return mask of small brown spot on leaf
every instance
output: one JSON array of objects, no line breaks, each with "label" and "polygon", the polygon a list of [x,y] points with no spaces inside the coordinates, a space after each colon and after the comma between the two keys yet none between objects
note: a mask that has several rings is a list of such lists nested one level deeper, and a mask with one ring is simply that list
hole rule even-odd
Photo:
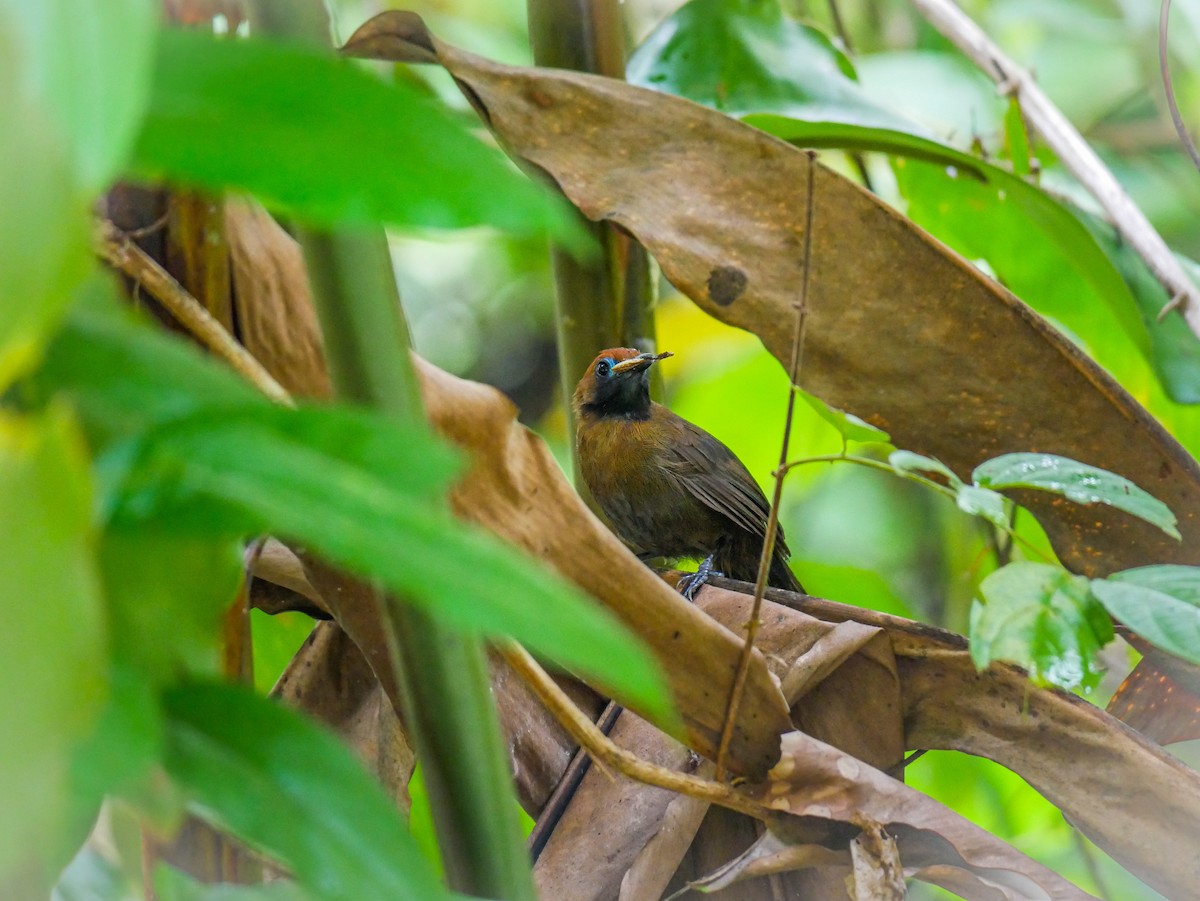
[{"label": "small brown spot on leaf", "polygon": [[746,274],[740,269],[730,266],[723,266],[712,269],[707,284],[708,296],[719,306],[728,306],[738,299],[744,291],[748,282]]}]

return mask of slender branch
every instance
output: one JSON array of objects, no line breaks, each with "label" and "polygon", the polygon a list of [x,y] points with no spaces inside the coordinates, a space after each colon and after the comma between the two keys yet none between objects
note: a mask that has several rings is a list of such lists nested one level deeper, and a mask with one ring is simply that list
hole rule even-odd
[{"label": "slender branch", "polygon": [[653,764],[616,745],[580,710],[532,657],[519,645],[509,642],[499,646],[499,652],[513,669],[535,693],[564,729],[590,753],[598,765],[608,767],[634,780],[719,805],[761,820],[769,821],[777,816],[775,812],[725,784],[682,773]]},{"label": "slender branch", "polygon": [[1168,40],[1171,0],[1161,0],[1158,42],[1160,70],[1165,96],[1172,122],[1181,141],[1196,168],[1200,171],[1200,154],[1183,120],[1177,104],[1173,83],[1169,67]]},{"label": "slender branch", "polygon": [[[814,463],[846,462],[873,469],[920,484],[933,490],[952,501],[956,501],[957,496],[954,489],[914,472],[900,473],[888,463],[868,457],[848,454],[844,451],[838,454],[815,455],[790,461],[782,468],[788,471],[798,466]],[[1030,553],[1048,562],[1056,562],[1048,555],[1019,534],[1015,529],[1015,517],[1006,528],[992,524],[995,529],[1007,535],[1011,540],[1019,543]]]},{"label": "slender branch", "polygon": [[796,321],[789,372],[790,384],[779,464],[774,473],[774,487],[756,580],[752,609],[746,628],[746,634],[728,703],[717,754],[715,778],[720,782],[725,776],[725,762],[748,672],[755,640],[760,623],[759,619],[778,530],[778,514],[781,501],[783,481],[789,469],[787,462],[801,361],[811,267],[811,255],[814,209],[814,179],[817,153],[808,150],[806,225],[804,244],[804,270],[799,301],[796,305]]},{"label": "slender branch", "polygon": [[293,404],[290,395],[258,361],[170,274],[110,221],[102,219],[96,229],[95,244],[97,254],[111,266],[132,279],[152,296],[162,307],[207,348],[274,401],[287,405]]},{"label": "slender branch", "polygon": [[1020,100],[1023,114],[1074,176],[1101,204],[1121,236],[1141,257],[1172,298],[1159,315],[1181,306],[1185,320],[1196,335],[1200,337],[1200,303],[1190,302],[1197,298],[1197,289],[1165,242],[1095,152],[1059,109],[1047,98],[1028,73],[1019,67],[951,0],[912,0],[913,4],[932,25],[952,42],[1006,92],[1016,93]]}]

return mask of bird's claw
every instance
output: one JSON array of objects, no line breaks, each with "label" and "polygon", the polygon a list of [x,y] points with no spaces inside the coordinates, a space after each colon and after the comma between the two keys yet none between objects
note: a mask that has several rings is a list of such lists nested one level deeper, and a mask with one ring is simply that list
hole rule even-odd
[{"label": "bird's claw", "polygon": [[714,569],[714,557],[710,555],[701,562],[696,572],[688,574],[681,578],[678,584],[678,589],[688,602],[694,602],[696,594],[711,576],[723,576],[724,574]]}]

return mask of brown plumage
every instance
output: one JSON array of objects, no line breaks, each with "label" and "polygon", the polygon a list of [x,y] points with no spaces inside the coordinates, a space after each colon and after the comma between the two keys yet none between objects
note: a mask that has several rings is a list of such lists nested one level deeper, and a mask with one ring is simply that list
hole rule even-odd
[{"label": "brown plumage", "polygon": [[[755,581],[770,507],[763,493],[742,462],[718,439],[649,398],[649,368],[658,360],[672,354],[642,354],[628,347],[603,350],[584,374],[573,395],[577,421],[577,448],[581,472],[592,494],[618,536],[640,557],[712,557],[713,568],[737,580]],[[796,591],[802,590],[787,563],[789,552],[781,530],[777,534],[768,580],[771,585]]]}]

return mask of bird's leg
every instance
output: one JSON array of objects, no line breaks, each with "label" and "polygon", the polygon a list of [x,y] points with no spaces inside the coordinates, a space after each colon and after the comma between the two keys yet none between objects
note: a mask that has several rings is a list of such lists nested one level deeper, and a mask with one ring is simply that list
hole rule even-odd
[{"label": "bird's leg", "polygon": [[694,602],[695,595],[702,586],[706,583],[710,576],[720,576],[725,575],[714,569],[715,552],[706,557],[700,564],[696,572],[684,576],[678,583],[678,591],[690,602]]}]

